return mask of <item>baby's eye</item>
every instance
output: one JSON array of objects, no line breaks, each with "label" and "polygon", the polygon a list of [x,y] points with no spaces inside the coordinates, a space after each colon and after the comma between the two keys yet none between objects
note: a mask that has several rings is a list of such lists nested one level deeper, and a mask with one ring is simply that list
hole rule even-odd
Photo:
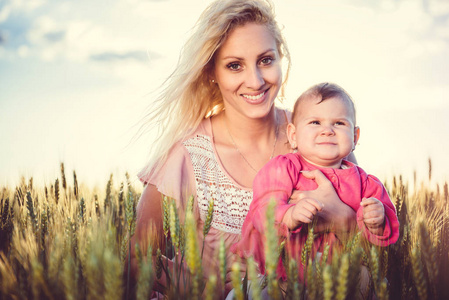
[{"label": "baby's eye", "polygon": [[345,126],[346,124],[346,123],[342,121],[338,121],[334,124],[341,126]]},{"label": "baby's eye", "polygon": [[274,59],[271,57],[265,57],[261,59],[260,62],[263,65],[270,65],[272,63]]},{"label": "baby's eye", "polygon": [[311,121],[309,124],[316,125],[320,125],[320,122],[316,120]]},{"label": "baby's eye", "polygon": [[235,63],[233,62],[234,63],[229,63],[226,67],[231,70],[233,71],[237,71],[241,69],[241,67],[239,63]]}]

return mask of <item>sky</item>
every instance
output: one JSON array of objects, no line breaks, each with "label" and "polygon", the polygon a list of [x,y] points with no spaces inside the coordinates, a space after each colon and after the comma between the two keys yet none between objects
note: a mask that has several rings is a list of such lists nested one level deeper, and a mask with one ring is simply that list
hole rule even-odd
[{"label": "sky", "polygon": [[[0,185],[15,186],[23,176],[41,184],[51,184],[59,174],[60,163],[64,161],[67,177],[75,170],[79,181],[89,185],[103,185],[112,173],[119,179],[128,171],[133,177],[146,162],[154,136],[154,132],[138,135],[140,126],[145,122],[145,114],[164,79],[173,71],[183,44],[195,22],[210,1],[198,0],[77,0],[0,0]],[[415,171],[419,180],[428,178],[428,158],[432,160],[433,181],[442,182],[449,179],[449,158],[446,151],[449,147],[449,0],[315,0],[274,0],[277,19],[282,28],[292,56],[292,67],[282,107],[291,108],[295,99],[311,85],[325,81],[335,82],[345,88],[355,100],[361,136],[355,152],[359,165],[384,181],[400,174],[411,182]]]}]

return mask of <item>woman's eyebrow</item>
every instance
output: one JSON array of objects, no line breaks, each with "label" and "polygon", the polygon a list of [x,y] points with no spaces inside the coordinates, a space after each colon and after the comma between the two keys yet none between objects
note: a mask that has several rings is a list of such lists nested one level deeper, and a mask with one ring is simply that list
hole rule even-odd
[{"label": "woman's eyebrow", "polygon": [[[229,55],[222,58],[223,59],[229,59],[244,60],[244,58],[237,56],[231,55]],[[276,50],[272,48],[268,49],[263,52],[256,57],[261,57],[265,55],[270,52],[274,52]]]}]

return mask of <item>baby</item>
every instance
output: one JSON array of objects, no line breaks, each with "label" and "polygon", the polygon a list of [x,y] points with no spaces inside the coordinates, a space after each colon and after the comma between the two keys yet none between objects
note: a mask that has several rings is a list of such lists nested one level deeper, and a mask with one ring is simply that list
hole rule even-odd
[{"label": "baby", "polygon": [[[319,169],[333,185],[340,199],[357,213],[357,225],[368,241],[376,245],[385,246],[396,242],[399,235],[399,224],[395,208],[381,182],[375,177],[364,172],[361,168],[345,159],[355,148],[361,132],[356,125],[355,110],[351,97],[338,85],[327,83],[321,83],[310,88],[299,97],[295,104],[292,116],[292,121],[287,128],[288,141],[295,153],[278,156],[266,164],[255,177],[253,185],[253,200],[242,228],[242,240],[232,248],[243,256],[253,256],[259,266],[260,272],[264,273],[265,266],[264,243],[265,215],[268,202],[272,199],[276,200],[275,220],[280,226],[280,232],[291,240],[287,249],[292,257],[298,257],[307,237],[307,226],[303,229],[303,225],[312,222],[322,208],[320,203],[313,199],[304,199],[295,204],[288,203],[293,190],[306,191],[316,189],[317,185],[314,181],[303,176],[300,171]],[[337,240],[334,234],[320,233],[314,240],[312,255],[322,251],[325,243],[333,244]],[[278,274],[285,280],[285,271],[281,264],[278,268]]]}]

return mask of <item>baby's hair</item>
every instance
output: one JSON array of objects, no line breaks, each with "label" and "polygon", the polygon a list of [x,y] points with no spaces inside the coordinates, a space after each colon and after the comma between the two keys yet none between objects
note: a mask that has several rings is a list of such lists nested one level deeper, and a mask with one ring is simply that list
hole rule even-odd
[{"label": "baby's hair", "polygon": [[354,102],[352,98],[343,88],[336,84],[332,83],[325,82],[323,83],[317,84],[311,87],[303,93],[300,96],[296,101],[294,106],[291,120],[293,123],[298,112],[298,108],[300,103],[307,99],[314,98],[321,98],[317,104],[318,104],[326,100],[331,98],[338,97],[344,101],[348,103],[353,113],[354,125],[356,124],[356,115],[355,106]]}]

